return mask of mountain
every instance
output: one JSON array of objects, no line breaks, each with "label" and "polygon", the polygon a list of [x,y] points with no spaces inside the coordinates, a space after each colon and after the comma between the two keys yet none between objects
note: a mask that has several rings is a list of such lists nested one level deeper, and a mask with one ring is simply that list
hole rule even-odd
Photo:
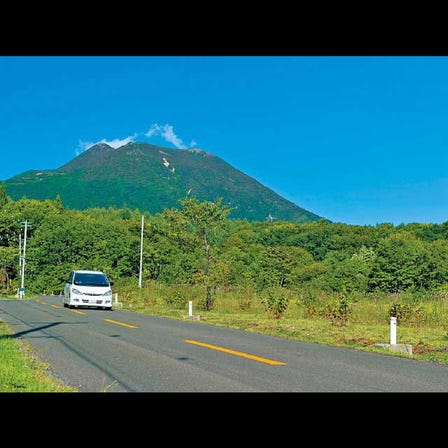
[{"label": "mountain", "polygon": [[318,221],[321,217],[294,204],[214,155],[198,149],[178,150],[142,143],[131,142],[118,148],[114,148],[104,143],[96,144],[76,157],[68,163],[55,170],[30,170],[6,180],[5,185],[7,193],[14,201],[24,197],[41,200],[55,198],[59,195],[65,208],[82,210],[89,208],[114,206],[118,208],[126,207],[154,213],[162,212],[165,208],[180,207],[179,200],[189,195],[202,200],[214,201],[219,197],[223,197],[223,203],[234,209],[228,217],[245,219],[252,221],[263,221],[270,219],[298,222]]}]

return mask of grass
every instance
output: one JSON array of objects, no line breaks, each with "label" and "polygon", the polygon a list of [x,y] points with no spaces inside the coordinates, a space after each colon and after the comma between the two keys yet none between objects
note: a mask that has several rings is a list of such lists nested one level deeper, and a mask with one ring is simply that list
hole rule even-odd
[{"label": "grass", "polygon": [[[316,343],[380,353],[396,356],[408,357],[424,361],[438,362],[448,365],[448,338],[446,330],[438,328],[430,328],[408,327],[401,325],[397,326],[397,343],[412,345],[412,355],[403,354],[398,352],[387,351],[383,348],[375,347],[375,344],[389,344],[390,328],[387,324],[368,324],[349,322],[342,326],[336,325],[322,318],[301,318],[284,316],[278,319],[274,319],[254,313],[222,313],[214,311],[199,311],[195,310],[193,314],[199,314],[201,318],[197,322],[254,332],[306,342]],[[178,311],[153,305],[140,306],[125,302],[122,307],[131,311],[177,319],[184,319],[183,315],[187,314],[186,310]]]},{"label": "grass", "polygon": [[[429,294],[423,297],[402,294],[350,297],[349,312],[346,319],[335,319],[335,305],[337,312],[338,298],[320,293],[302,293],[298,291],[282,291],[288,305],[277,319],[264,307],[259,295],[249,288],[236,290],[217,290],[212,310],[204,311],[204,293],[201,288],[182,286],[165,286],[150,281],[141,290],[133,284],[115,286],[119,301],[125,310],[173,319],[184,320],[188,312],[188,301],[193,300],[193,314],[201,316],[194,322],[238,329],[301,341],[322,344],[440,363],[448,365],[448,299],[445,295]],[[14,339],[6,325],[0,322],[0,391],[26,392],[31,391],[75,391],[60,384],[48,374],[48,366],[39,361],[24,342]],[[412,355],[391,351],[374,345],[389,343],[390,331],[389,313],[392,306],[398,303],[402,311],[397,328],[397,343],[412,345]],[[104,391],[114,388],[112,384],[105,387]]]},{"label": "grass", "polygon": [[5,323],[0,321],[0,392],[72,392],[76,390],[63,385],[56,379],[51,376],[49,372],[49,366],[38,359],[38,358],[26,341],[15,339],[12,334],[10,329]]},{"label": "grass", "polygon": [[[193,314],[200,314],[200,320],[196,322],[244,330],[306,342],[316,343],[409,358],[448,365],[448,298],[444,295],[430,294],[416,301],[414,296],[399,294],[351,297],[350,312],[346,321],[331,319],[329,313],[329,303],[337,301],[335,297],[318,294],[311,301],[299,291],[284,291],[288,305],[281,317],[275,318],[263,307],[259,296],[251,290],[216,290],[213,309],[209,311],[204,310],[203,290],[186,287],[165,287],[155,283],[148,283],[140,292],[134,287],[121,286],[119,293],[123,308],[131,311],[182,320],[188,312],[188,301],[193,299]],[[406,313],[399,319],[397,329],[397,344],[408,344],[412,346],[412,355],[390,351],[374,344],[388,344],[390,340],[390,319],[389,312],[393,304],[405,304]]]}]

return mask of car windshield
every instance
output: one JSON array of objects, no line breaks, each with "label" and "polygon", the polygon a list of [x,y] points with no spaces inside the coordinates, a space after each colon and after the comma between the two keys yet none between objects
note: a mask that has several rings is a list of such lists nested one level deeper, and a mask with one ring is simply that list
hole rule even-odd
[{"label": "car windshield", "polygon": [[81,286],[101,286],[105,287],[109,286],[109,282],[104,274],[96,273],[76,273],[74,280],[74,284]]}]

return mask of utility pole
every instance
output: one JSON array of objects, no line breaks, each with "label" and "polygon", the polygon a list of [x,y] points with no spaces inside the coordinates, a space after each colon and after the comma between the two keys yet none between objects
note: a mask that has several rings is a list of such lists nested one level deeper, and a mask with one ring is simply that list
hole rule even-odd
[{"label": "utility pole", "polygon": [[22,238],[20,233],[19,235],[19,265],[20,269],[22,265]]},{"label": "utility pole", "polygon": [[24,227],[24,232],[23,249],[23,253],[20,258],[21,264],[20,262],[21,268],[21,286],[19,290],[19,298],[24,298],[25,296],[25,288],[24,284],[25,276],[25,263],[26,251],[27,233],[28,227],[28,223],[27,219],[24,223],[23,221]]},{"label": "utility pole", "polygon": [[141,233],[140,252],[140,257],[139,276],[139,281],[138,285],[140,289],[142,286],[142,275],[143,255],[143,245],[144,225],[144,215],[142,215],[141,228]]}]

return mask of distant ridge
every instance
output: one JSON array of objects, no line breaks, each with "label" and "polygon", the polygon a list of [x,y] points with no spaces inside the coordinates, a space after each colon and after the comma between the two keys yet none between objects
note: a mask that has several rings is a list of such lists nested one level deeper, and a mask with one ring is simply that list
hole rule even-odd
[{"label": "distant ridge", "polygon": [[278,220],[297,222],[318,221],[321,217],[287,200],[249,176],[236,169],[215,155],[199,149],[172,149],[145,143],[131,142],[116,149],[104,143],[96,144],[56,170],[30,170],[6,180],[5,185],[7,193],[14,201],[24,197],[41,200],[52,199],[59,195],[65,208],[81,210],[96,207],[136,208],[154,214],[162,211],[166,208],[180,207],[179,200],[189,195],[202,200],[214,201],[219,197],[223,197],[223,203],[234,209],[228,217],[255,221]]}]

